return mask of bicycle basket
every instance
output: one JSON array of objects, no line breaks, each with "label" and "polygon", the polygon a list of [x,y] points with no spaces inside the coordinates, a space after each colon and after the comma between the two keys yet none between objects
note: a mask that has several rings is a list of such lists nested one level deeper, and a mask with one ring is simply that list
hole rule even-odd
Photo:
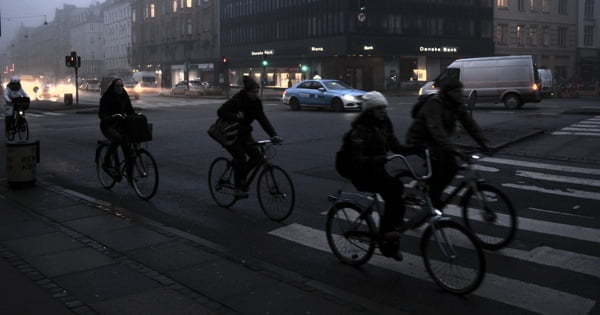
[{"label": "bicycle basket", "polygon": [[18,97],[12,99],[14,110],[20,111],[21,110],[26,110],[29,108],[30,104],[30,99],[26,97]]},{"label": "bicycle basket", "polygon": [[128,135],[131,142],[144,142],[152,140],[152,125],[147,122],[146,116],[142,115],[136,115],[132,116],[128,116],[126,120],[126,130]]}]

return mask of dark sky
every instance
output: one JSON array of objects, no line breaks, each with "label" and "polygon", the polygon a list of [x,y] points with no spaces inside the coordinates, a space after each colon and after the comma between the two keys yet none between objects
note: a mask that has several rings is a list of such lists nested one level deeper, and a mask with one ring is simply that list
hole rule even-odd
[{"label": "dark sky", "polygon": [[5,53],[6,48],[13,39],[13,35],[22,23],[26,26],[33,26],[42,25],[45,15],[48,22],[52,21],[54,18],[55,9],[59,8],[63,8],[64,3],[75,5],[79,7],[87,7],[97,2],[104,2],[104,0],[0,0],[0,9],[2,33],[0,39],[0,55]]}]

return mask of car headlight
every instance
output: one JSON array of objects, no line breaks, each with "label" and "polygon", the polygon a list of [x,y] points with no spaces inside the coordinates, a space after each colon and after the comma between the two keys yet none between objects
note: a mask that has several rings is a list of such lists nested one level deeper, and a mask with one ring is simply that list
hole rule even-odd
[{"label": "car headlight", "polygon": [[356,100],[355,96],[346,94],[346,95],[343,96],[343,99],[346,101],[352,102],[356,101]]}]

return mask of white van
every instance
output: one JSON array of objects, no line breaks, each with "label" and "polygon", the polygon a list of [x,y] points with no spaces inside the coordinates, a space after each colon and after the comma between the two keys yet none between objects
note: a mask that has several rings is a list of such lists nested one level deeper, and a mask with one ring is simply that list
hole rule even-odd
[{"label": "white van", "polygon": [[507,56],[459,59],[450,64],[434,81],[426,83],[419,91],[419,95],[437,93],[440,84],[447,79],[457,79],[463,83],[465,96],[471,109],[479,102],[489,102],[496,103],[503,102],[508,109],[520,108],[524,103],[541,101],[540,83],[537,68],[531,55],[522,56]]},{"label": "white van", "polygon": [[553,78],[551,70],[546,68],[541,68],[537,70],[539,71],[538,72],[541,84],[541,91],[542,95],[553,95],[554,93]]}]

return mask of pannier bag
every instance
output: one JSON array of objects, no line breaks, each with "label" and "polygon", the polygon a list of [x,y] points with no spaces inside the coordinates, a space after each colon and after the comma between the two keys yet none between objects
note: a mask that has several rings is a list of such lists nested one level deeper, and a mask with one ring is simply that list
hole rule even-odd
[{"label": "pannier bag", "polygon": [[128,135],[131,142],[143,142],[152,140],[152,124],[148,124],[146,116],[142,115],[134,115],[132,116],[128,116],[126,120],[126,130]]},{"label": "pannier bag", "polygon": [[208,135],[224,147],[232,145],[237,140],[237,136],[239,128],[239,122],[225,120],[218,118],[216,122],[211,125],[207,131]]}]

